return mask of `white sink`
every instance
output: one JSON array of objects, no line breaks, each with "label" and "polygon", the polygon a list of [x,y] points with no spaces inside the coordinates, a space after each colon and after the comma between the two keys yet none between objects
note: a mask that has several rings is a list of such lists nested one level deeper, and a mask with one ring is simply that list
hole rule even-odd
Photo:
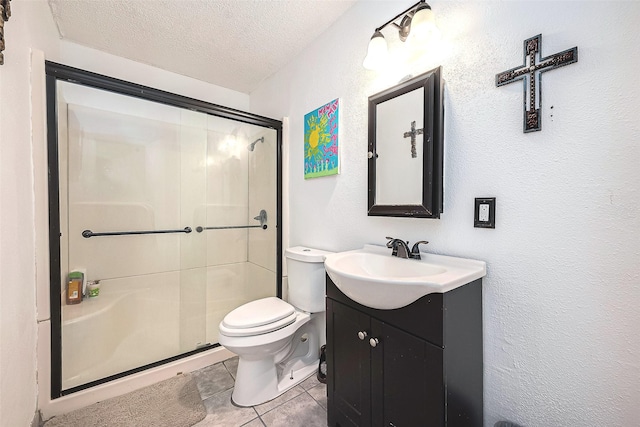
[{"label": "white sink", "polygon": [[383,246],[365,245],[362,249],[325,255],[325,268],[330,278],[343,293],[353,300],[365,306],[377,309],[394,309],[403,307],[430,293],[444,293],[473,281],[486,275],[486,262],[421,252],[421,260],[397,258],[391,255],[391,250]]}]

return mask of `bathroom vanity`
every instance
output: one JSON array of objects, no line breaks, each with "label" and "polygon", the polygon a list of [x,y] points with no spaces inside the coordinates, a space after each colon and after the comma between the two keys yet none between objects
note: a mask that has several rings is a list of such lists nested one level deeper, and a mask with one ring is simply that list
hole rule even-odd
[{"label": "bathroom vanity", "polygon": [[482,426],[483,416],[482,278],[478,278],[446,292],[428,294],[401,308],[389,309],[374,309],[356,302],[345,295],[327,274],[326,280],[327,306],[327,349],[328,425],[332,427],[373,426],[397,427],[432,426],[465,427]]}]

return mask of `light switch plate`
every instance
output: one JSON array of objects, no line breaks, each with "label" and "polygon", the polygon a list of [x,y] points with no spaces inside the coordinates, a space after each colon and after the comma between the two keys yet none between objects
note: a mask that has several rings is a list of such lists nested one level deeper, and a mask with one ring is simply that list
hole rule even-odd
[{"label": "light switch plate", "polygon": [[474,227],[481,228],[495,228],[495,214],[496,198],[475,198],[474,223]]}]

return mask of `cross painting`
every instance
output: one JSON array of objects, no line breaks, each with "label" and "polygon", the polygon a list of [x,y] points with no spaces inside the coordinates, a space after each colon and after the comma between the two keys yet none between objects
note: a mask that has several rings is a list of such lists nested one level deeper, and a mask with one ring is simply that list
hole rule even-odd
[{"label": "cross painting", "polygon": [[339,174],[339,143],[338,139],[339,121],[339,99],[336,99],[305,115],[304,120],[304,178],[306,179]]},{"label": "cross painting", "polygon": [[524,62],[521,66],[496,74],[496,86],[502,86],[519,80],[523,80],[524,88],[524,120],[523,131],[526,132],[541,131],[541,117],[540,113],[541,97],[541,81],[542,73],[551,70],[574,63],[578,61],[578,48],[574,47],[541,59],[541,34],[524,41]]}]

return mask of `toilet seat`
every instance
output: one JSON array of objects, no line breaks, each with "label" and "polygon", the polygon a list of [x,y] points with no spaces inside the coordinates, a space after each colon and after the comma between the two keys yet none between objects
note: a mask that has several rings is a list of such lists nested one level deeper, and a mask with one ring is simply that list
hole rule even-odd
[{"label": "toilet seat", "polygon": [[288,303],[276,297],[269,297],[247,303],[235,309],[227,314],[219,326],[220,334],[232,337],[250,336],[264,334],[283,328],[293,323],[296,319],[297,314],[294,307]]}]

